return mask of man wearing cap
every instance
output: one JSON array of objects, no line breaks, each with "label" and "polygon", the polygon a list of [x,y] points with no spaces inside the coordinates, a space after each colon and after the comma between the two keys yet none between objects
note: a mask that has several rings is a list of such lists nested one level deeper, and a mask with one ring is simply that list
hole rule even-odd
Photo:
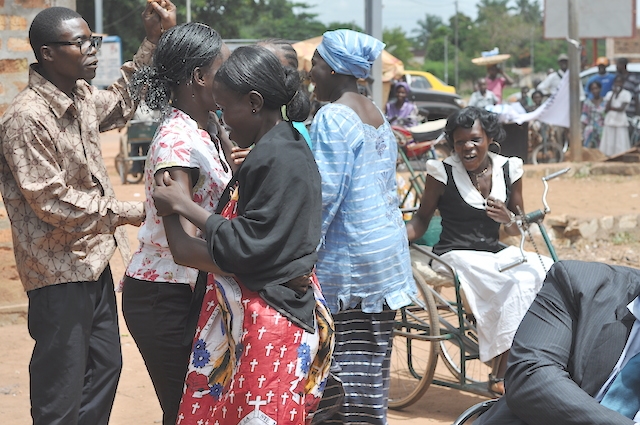
[{"label": "man wearing cap", "polygon": [[632,101],[628,104],[626,112],[629,117],[637,116],[639,111],[637,107],[639,92],[640,78],[639,74],[631,73],[627,70],[628,58],[618,58],[616,61],[617,74],[622,76],[624,78],[623,89],[627,90],[632,93]]},{"label": "man wearing cap", "polygon": [[541,91],[544,95],[549,96],[553,94],[557,91],[561,81],[564,74],[568,68],[568,56],[565,54],[559,54],[558,59],[559,68],[556,72],[551,73],[537,86],[537,90]]},{"label": "man wearing cap", "polygon": [[601,86],[601,96],[604,97],[612,88],[615,75],[611,73],[608,73],[606,69],[609,65],[609,60],[605,57],[599,57],[596,62],[596,66],[598,67],[598,73],[592,77],[588,80],[584,87],[585,92],[590,99],[594,98],[589,89],[590,85],[595,81],[600,82]]}]

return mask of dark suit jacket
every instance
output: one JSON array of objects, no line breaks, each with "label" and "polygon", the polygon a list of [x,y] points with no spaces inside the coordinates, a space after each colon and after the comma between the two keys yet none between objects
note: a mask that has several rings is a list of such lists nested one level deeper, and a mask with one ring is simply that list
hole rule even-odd
[{"label": "dark suit jacket", "polygon": [[640,270],[603,264],[574,261],[562,261],[555,264],[549,272],[544,284],[518,329],[511,349],[506,377],[506,396],[476,421],[475,425],[589,425],[633,425],[633,421],[602,406],[593,398],[607,379],[621,354],[635,319],[625,306],[640,294]]}]

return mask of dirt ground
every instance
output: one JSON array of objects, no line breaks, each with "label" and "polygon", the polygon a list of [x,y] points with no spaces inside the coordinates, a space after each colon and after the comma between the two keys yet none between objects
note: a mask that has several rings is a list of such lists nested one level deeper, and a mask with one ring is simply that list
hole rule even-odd
[{"label": "dirt ground", "polygon": [[[17,310],[16,314],[0,314],[0,413],[2,424],[25,425],[30,424],[28,366],[33,343],[27,332],[26,321],[19,308],[8,307],[26,305],[27,300],[16,272],[8,223],[4,209],[0,207],[0,311]],[[582,177],[578,174],[552,181],[549,202],[553,215],[566,215],[579,218],[593,218],[613,215],[640,214],[640,175],[630,176],[607,175],[592,177]],[[111,420],[111,425],[148,424],[161,423],[161,412],[141,357],[121,318],[120,322],[124,365]],[[466,408],[480,401],[483,397],[442,387],[431,386],[420,402],[399,412],[390,412],[390,425],[449,424]],[[590,260],[639,267],[640,243],[635,235],[622,235],[609,241],[557,246],[559,258]],[[144,190],[142,185],[121,185],[113,164],[113,159],[118,151],[118,132],[110,132],[103,137],[103,151],[119,200],[143,200]],[[526,177],[531,174],[543,175],[543,170],[527,166],[527,173],[524,180],[526,206],[528,210],[541,207],[542,184],[539,177]],[[122,276],[124,267],[119,256],[115,255],[112,261],[112,269],[116,280]],[[440,363],[436,374],[441,378],[450,380],[451,376]],[[136,228],[128,227],[132,247],[136,246]]]}]

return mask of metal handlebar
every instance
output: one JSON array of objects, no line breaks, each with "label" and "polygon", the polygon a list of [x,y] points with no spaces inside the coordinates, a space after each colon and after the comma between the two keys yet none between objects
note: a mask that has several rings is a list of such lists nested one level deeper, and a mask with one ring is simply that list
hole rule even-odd
[{"label": "metal handlebar", "polygon": [[544,181],[548,181],[566,173],[570,170],[570,167],[567,167],[549,175],[542,177],[543,182]]},{"label": "metal handlebar", "polygon": [[524,248],[525,236],[523,226],[522,218],[516,219],[516,224],[521,235],[520,243],[519,247],[521,255],[521,257],[513,262],[503,266],[502,265],[498,267],[499,272],[503,272],[521,264],[526,263],[527,259],[525,255]]},{"label": "metal handlebar", "polygon": [[[499,266],[499,272],[503,272],[526,262],[527,260],[524,252],[525,232],[525,226],[528,226],[531,222],[541,223],[546,215],[551,211],[546,199],[549,187],[547,182],[568,172],[571,168],[565,168],[541,178],[544,185],[542,200],[544,206],[544,210],[538,210],[523,216],[519,216],[516,220],[516,224],[521,235],[520,246],[519,246],[521,257],[513,262],[503,266]],[[555,257],[555,253],[552,252],[552,257]]]},{"label": "metal handlebar", "polygon": [[546,200],[546,198],[548,191],[548,181],[566,173],[571,169],[569,168],[565,168],[547,176],[542,177],[542,181],[544,185],[544,190],[542,200],[544,207],[544,213],[546,214],[550,212],[550,208]]}]

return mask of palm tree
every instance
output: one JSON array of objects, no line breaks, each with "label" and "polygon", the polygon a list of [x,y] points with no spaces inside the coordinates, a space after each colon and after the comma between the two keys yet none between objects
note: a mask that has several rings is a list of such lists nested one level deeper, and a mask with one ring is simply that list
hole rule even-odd
[{"label": "palm tree", "polygon": [[418,20],[417,24],[419,28],[412,31],[417,35],[415,39],[419,48],[426,50],[427,46],[430,39],[436,29],[444,24],[442,19],[438,15],[426,14],[424,20]]}]

